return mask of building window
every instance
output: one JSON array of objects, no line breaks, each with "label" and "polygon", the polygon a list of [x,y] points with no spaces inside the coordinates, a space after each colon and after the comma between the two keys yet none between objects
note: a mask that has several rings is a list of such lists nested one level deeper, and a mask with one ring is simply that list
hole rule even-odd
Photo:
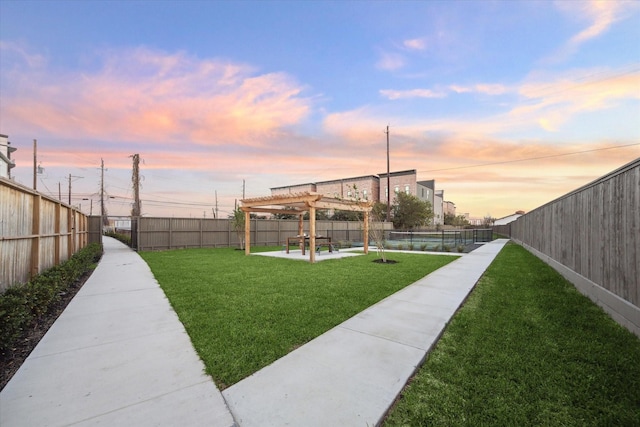
[{"label": "building window", "polygon": [[347,197],[350,198],[351,198],[352,194],[350,190],[347,192]]},{"label": "building window", "polygon": [[395,186],[394,192],[396,193],[394,194],[398,194],[399,192],[399,186]]},{"label": "building window", "polygon": [[409,195],[410,193],[410,187],[409,185],[405,185],[405,194]]},{"label": "building window", "polygon": [[367,190],[363,190],[363,196],[364,200],[367,200]]},{"label": "building window", "polygon": [[388,187],[385,187],[385,199],[389,198],[388,197]]}]

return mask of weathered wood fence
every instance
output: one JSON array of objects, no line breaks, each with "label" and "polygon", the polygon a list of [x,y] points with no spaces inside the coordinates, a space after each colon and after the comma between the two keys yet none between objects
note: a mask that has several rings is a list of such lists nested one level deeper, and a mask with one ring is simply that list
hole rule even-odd
[{"label": "weathered wood fence", "polygon": [[[228,219],[186,218],[163,218],[141,217],[137,223],[132,223],[132,239],[137,250],[161,250],[181,248],[218,247],[239,247],[241,238],[244,237],[244,227],[239,235],[233,228],[232,222]],[[298,220],[274,220],[252,219],[251,230],[251,245],[261,245],[268,246],[281,245],[287,237],[298,235]],[[316,230],[318,234],[331,237],[333,242],[362,242],[363,238],[361,224],[356,221],[316,221]],[[309,225],[306,220],[303,227],[308,233]]]},{"label": "weathered wood fence", "polygon": [[534,210],[508,225],[496,227],[494,231],[508,236],[520,243],[553,266],[572,282],[578,289],[604,308],[617,321],[640,336],[640,157],[626,165],[589,184],[582,187]]},{"label": "weathered wood fence", "polygon": [[15,284],[27,282],[30,278],[51,267],[69,259],[73,254],[88,244],[88,219],[84,214],[61,202],[3,178],[0,178],[0,292]]}]

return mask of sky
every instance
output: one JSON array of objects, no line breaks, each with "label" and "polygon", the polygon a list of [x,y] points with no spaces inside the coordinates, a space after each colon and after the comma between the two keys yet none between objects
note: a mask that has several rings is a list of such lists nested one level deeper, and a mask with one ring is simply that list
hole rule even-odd
[{"label": "sky", "polygon": [[217,202],[219,218],[228,217],[239,199],[267,196],[274,187],[386,173],[386,129],[389,125],[390,171],[417,169],[418,180],[431,180],[457,208],[457,213],[500,218],[521,210],[528,212],[640,157],[640,2],[634,1],[167,1],[56,1],[0,0],[0,130],[17,149],[12,177],[31,188],[33,181],[33,140],[37,139],[38,190],[67,201],[71,182],[71,201],[86,213],[99,213],[101,160],[104,164],[105,206],[109,215],[129,215],[132,202],[132,154],[140,154],[142,214],[152,216],[211,218]]}]

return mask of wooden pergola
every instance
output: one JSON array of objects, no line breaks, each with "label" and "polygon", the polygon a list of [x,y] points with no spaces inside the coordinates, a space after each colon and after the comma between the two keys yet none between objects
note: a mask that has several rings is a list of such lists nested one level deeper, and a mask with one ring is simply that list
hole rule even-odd
[{"label": "wooden pergola", "polygon": [[304,192],[245,199],[241,200],[241,208],[245,215],[245,254],[250,255],[250,213],[264,213],[297,215],[299,218],[298,235],[303,236],[303,215],[309,211],[309,222],[310,226],[309,235],[309,247],[310,262],[315,263],[316,245],[316,210],[328,209],[364,212],[364,252],[368,254],[369,228],[368,230],[369,216],[373,203],[368,201],[356,201],[331,198],[315,192]]}]

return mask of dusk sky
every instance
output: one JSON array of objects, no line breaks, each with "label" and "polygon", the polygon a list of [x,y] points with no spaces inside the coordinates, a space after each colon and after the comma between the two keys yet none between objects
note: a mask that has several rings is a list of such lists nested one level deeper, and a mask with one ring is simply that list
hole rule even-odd
[{"label": "dusk sky", "polygon": [[433,180],[462,215],[503,217],[519,210],[531,210],[640,157],[640,1],[442,1],[414,2],[358,1],[29,1],[0,0],[0,134],[9,135],[17,165],[11,172],[18,182],[32,187],[33,139],[38,139],[38,162],[45,170],[38,177],[38,190],[58,197],[59,182],[63,200],[67,201],[68,174],[72,174],[72,203],[88,213],[92,197],[94,214],[99,212],[100,162],[104,158],[108,214],[128,215],[133,195],[131,186],[132,154],[140,153],[143,215],[212,217],[216,191],[220,216],[226,218],[242,195],[244,179],[246,197],[268,196],[270,188],[386,172],[386,125],[390,127],[391,171],[417,169],[419,180]]}]

